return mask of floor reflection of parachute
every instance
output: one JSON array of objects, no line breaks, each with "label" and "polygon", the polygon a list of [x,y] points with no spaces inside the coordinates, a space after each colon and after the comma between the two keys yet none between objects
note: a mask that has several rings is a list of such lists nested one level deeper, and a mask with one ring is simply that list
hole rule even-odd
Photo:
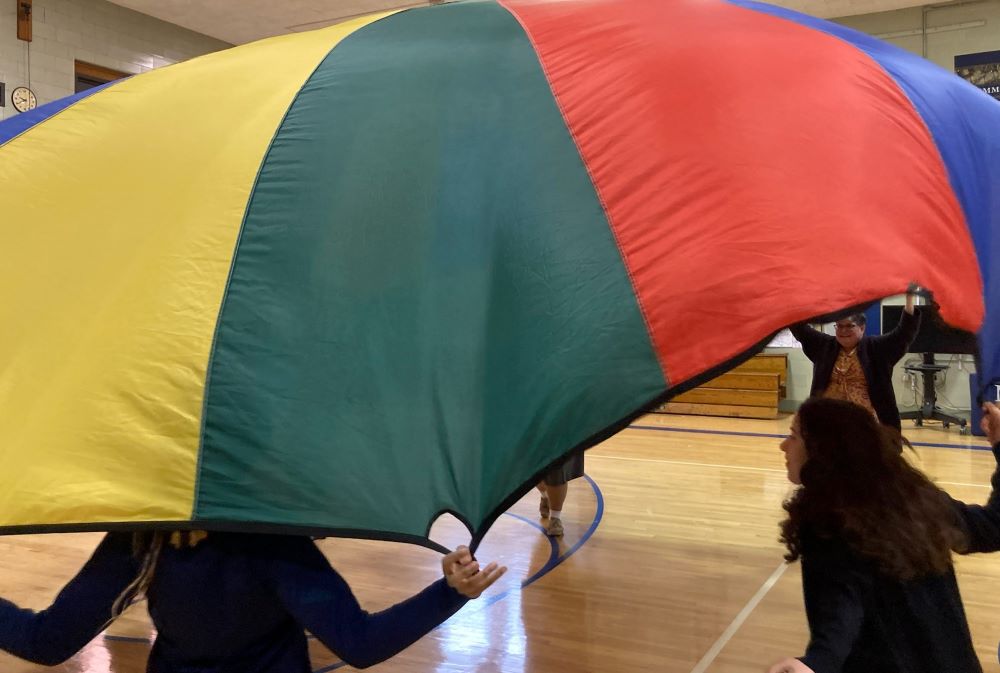
[{"label": "floor reflection of parachute", "polygon": [[154,71],[48,105],[0,124],[0,189],[3,204],[0,321],[0,524],[2,531],[104,529],[119,525],[311,531],[421,541],[438,512],[454,511],[479,537],[540,470],[576,447],[589,446],[653,403],[750,354],[783,325],[902,292],[912,280],[934,291],[946,321],[979,334],[984,385],[1000,381],[1000,281],[996,276],[1000,209],[1000,105],[951,73],[848,29],[765,5],[714,0],[507,0],[461,2],[359,19],[323,30],[262,41]]}]

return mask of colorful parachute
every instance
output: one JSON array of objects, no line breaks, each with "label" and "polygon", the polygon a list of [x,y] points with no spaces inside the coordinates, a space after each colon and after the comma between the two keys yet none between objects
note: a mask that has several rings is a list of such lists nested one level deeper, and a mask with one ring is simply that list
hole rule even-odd
[{"label": "colorful parachute", "polygon": [[784,325],[902,292],[913,281],[934,291],[946,321],[980,335],[984,385],[1000,380],[1000,105],[959,78],[890,46],[833,24],[745,0],[472,0],[355,20],[319,31],[269,39],[151,72],[48,105],[0,124],[0,251],[0,456],[0,532],[154,526],[274,530],[369,536],[423,542],[436,515],[449,510],[466,522],[477,539],[541,470],[572,450],[588,447],[652,404],[746,357]]}]

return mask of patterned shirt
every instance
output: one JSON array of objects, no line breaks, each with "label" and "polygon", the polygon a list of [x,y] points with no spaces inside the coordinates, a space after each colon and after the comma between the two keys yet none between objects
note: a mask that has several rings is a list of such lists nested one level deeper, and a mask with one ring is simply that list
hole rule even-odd
[{"label": "patterned shirt", "polygon": [[830,382],[822,396],[826,398],[837,399],[852,402],[869,410],[872,414],[877,416],[869,396],[867,381],[857,354],[857,347],[850,351],[840,350],[832,372]]}]

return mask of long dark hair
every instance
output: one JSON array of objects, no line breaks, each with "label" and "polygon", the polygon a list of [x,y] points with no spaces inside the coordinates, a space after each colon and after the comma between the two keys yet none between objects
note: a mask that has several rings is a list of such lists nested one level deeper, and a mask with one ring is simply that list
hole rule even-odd
[{"label": "long dark hair", "polygon": [[902,438],[898,431],[880,425],[869,411],[850,402],[829,399],[811,398],[798,411],[799,427],[808,457],[801,471],[802,487],[783,505],[789,516],[781,525],[781,540],[788,549],[786,560],[795,561],[802,555],[801,534],[804,526],[820,536],[841,538],[860,555],[874,561],[883,573],[901,580],[945,572],[951,567],[951,550],[960,550],[966,543],[947,496],[920,471],[910,465],[902,455]]},{"label": "long dark hair", "polygon": [[177,549],[196,546],[199,542],[207,537],[208,533],[200,530],[174,531],[168,533],[161,531],[143,531],[134,533],[132,540],[133,555],[139,563],[139,570],[137,576],[119,595],[113,603],[109,624],[142,595],[146,593],[152,582],[161,553],[166,543]]}]

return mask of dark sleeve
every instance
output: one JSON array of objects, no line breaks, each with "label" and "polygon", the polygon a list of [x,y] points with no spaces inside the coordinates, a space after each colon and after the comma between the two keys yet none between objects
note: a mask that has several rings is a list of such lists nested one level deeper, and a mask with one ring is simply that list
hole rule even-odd
[{"label": "dark sleeve", "polygon": [[279,598],[289,613],[346,663],[356,668],[365,668],[390,658],[410,645],[458,611],[468,601],[441,579],[409,599],[380,612],[370,613],[362,609],[345,580],[336,572],[313,542],[306,538],[296,538],[283,547],[281,555],[273,560],[269,571]]},{"label": "dark sleeve", "polygon": [[[962,553],[993,552],[1000,551],[1000,465],[994,469],[991,481],[992,490],[986,505],[971,505],[952,499],[952,503],[964,529],[967,540],[967,548],[958,551]],[[1000,442],[993,447],[994,458],[1000,463]]]},{"label": "dark sleeve", "polygon": [[805,606],[810,632],[810,640],[805,655],[799,659],[817,673],[839,673],[851,652],[858,637],[865,617],[864,597],[872,583],[871,571],[843,542],[836,540],[815,540],[803,549],[802,572]]},{"label": "dark sleeve", "polygon": [[834,338],[819,331],[811,327],[806,323],[800,323],[788,328],[793,336],[801,343],[804,355],[809,359],[814,362],[821,356],[823,348],[830,339]]},{"label": "dark sleeve", "polygon": [[0,598],[0,648],[18,657],[40,664],[52,666],[64,661],[75,654],[107,626],[111,619],[112,606],[118,597],[138,575],[139,565],[132,555],[131,533],[107,534],[92,556],[80,571],[60,592],[51,606],[40,612],[21,608],[6,600]]},{"label": "dark sleeve", "polygon": [[912,315],[903,310],[901,314],[900,321],[893,330],[885,334],[871,337],[872,345],[876,353],[876,357],[889,364],[896,364],[907,352],[909,346],[915,338],[919,329],[921,319],[919,314]]}]

